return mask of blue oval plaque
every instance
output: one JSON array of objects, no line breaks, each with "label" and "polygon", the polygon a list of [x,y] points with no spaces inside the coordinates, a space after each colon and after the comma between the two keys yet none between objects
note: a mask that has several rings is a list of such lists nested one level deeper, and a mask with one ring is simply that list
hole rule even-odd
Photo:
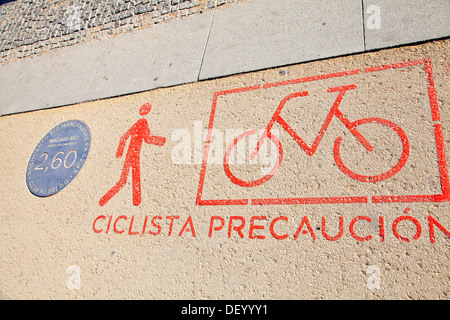
[{"label": "blue oval plaque", "polygon": [[27,167],[27,176],[26,174],[27,185],[31,193],[40,197],[44,197],[52,195],[60,191],[72,181],[81,169],[88,155],[90,144],[90,135],[89,128],[82,122],[78,120],[71,120],[62,123],[53,128],[39,143],[32,154]]}]

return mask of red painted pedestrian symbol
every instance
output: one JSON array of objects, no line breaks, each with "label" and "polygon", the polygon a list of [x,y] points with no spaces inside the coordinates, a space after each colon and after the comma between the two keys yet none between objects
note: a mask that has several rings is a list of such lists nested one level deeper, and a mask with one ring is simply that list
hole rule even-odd
[{"label": "red painted pedestrian symbol", "polygon": [[[135,123],[121,138],[116,154],[116,158],[121,158],[124,152],[125,145],[128,139],[131,139],[127,152],[121,176],[118,183],[114,186],[100,199],[99,204],[103,207],[126,183],[130,168],[132,172],[132,183],[133,205],[138,206],[141,202],[141,191],[140,168],[140,155],[142,144],[144,141],[148,144],[152,144],[160,146],[164,145],[167,140],[163,137],[151,135],[147,120],[143,118]],[[151,109],[151,104],[147,103],[141,107],[139,113],[143,116],[147,115]]]}]

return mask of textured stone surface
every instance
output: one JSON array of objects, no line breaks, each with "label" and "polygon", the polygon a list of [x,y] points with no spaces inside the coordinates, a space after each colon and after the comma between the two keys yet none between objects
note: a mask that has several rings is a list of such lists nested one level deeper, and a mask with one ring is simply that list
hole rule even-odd
[{"label": "textured stone surface", "polygon": [[89,42],[148,27],[155,24],[200,13],[223,5],[241,2],[248,0],[171,0],[103,0],[99,1],[79,0],[44,0],[40,1],[30,0],[18,0],[0,5],[0,64],[19,59],[39,55],[55,49]]},{"label": "textured stone surface", "polygon": [[30,59],[26,59],[0,66],[0,84],[4,84],[0,102],[0,114],[10,114],[65,105],[143,91],[161,87],[197,81],[212,18],[212,12],[207,12],[201,15],[193,15],[179,21],[158,25],[108,39],[96,41],[80,46],[72,46]]},{"label": "textured stone surface", "polygon": [[[277,1],[257,0],[240,1],[200,0],[173,1],[165,0],[141,1],[104,0],[100,2],[86,1],[21,1],[8,2],[0,7],[0,58],[4,55],[4,63],[0,67],[0,83],[4,85],[0,105],[0,115],[73,104],[83,101],[121,95],[150,89],[262,69],[349,54],[391,46],[448,36],[448,4],[440,0],[432,0],[426,7],[423,2],[378,3],[350,0],[333,2],[304,0]],[[16,61],[19,56],[33,58]],[[154,24],[163,20],[172,22]],[[202,21],[198,26],[192,21]],[[84,51],[80,58],[75,55]],[[59,90],[50,91],[52,86]],[[16,62],[18,66],[8,66]],[[78,71],[75,63],[79,63]]]},{"label": "textured stone surface", "polygon": [[[440,144],[449,152],[450,102],[449,40],[293,65],[68,106],[0,117],[0,204],[0,298],[6,299],[351,299],[449,299],[449,235],[435,225],[433,243],[428,220],[430,215],[450,231],[449,202],[419,201],[372,203],[321,203],[257,205],[196,205],[207,129],[214,103],[217,102],[202,196],[202,200],[215,199],[290,196],[326,197],[331,196],[415,195],[442,194],[445,183],[441,187],[434,129],[442,126],[443,138]],[[275,124],[284,152],[283,161],[277,173],[263,185],[247,188],[233,184],[224,172],[224,153],[231,140],[222,139],[228,129],[264,129],[282,98],[294,92],[309,91],[309,96],[291,100],[281,114],[309,144],[315,136],[338,94],[327,88],[353,84],[358,87],[344,96],[339,109],[352,121],[369,117],[380,117],[394,122],[406,131],[410,144],[410,156],[404,168],[390,179],[374,183],[356,181],[339,171],[332,156],[335,139],[343,137],[343,143],[356,143],[360,148],[342,150],[345,160],[363,170],[378,170],[378,162],[364,162],[365,150],[339,120],[334,117],[314,157],[307,156],[279,124]],[[74,180],[61,191],[49,197],[39,198],[29,193],[26,183],[27,164],[37,144],[55,125],[75,118],[86,123],[91,133],[91,146],[85,163]],[[142,191],[142,203],[135,207],[132,202],[132,172],[123,188],[103,207],[98,201],[119,179],[125,161],[115,155],[121,136],[140,119],[139,109],[145,102],[154,107],[146,117],[152,134],[167,138],[164,147],[143,143],[140,155]],[[380,163],[397,155],[400,139],[379,133],[393,134],[392,128],[373,123],[356,127],[375,138],[374,146],[381,146]],[[425,64],[395,65],[430,57],[440,116],[437,120],[432,117]],[[183,162],[177,157],[180,145],[189,146]],[[228,227],[232,216],[235,228],[245,219],[241,237],[237,230]],[[223,229],[219,218],[213,221],[215,230],[209,236],[211,217],[224,218]],[[340,216],[343,220],[342,235],[333,241],[325,238],[338,236]],[[414,220],[396,220],[403,216],[413,217],[421,227],[419,236]],[[189,224],[183,229],[190,216],[196,233]],[[377,72],[367,68],[384,65]],[[301,223],[306,216],[311,227]],[[384,227],[380,228],[379,217],[383,217]],[[149,218],[143,235],[145,217]],[[51,154],[45,165],[51,165]],[[108,218],[112,217],[108,233]],[[238,162],[233,170],[241,168]]]}]

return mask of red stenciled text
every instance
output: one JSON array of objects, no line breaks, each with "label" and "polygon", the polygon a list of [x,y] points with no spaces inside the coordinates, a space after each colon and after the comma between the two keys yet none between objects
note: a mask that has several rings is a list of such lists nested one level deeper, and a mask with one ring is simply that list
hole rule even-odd
[{"label": "red stenciled text", "polygon": [[[132,216],[121,215],[116,217],[112,216],[99,215],[94,221],[92,226],[95,233],[104,233],[106,234],[111,233],[133,235],[145,234],[158,235],[165,231],[168,236],[175,234],[179,236],[183,236],[183,234],[187,233],[194,237],[196,236],[193,220],[191,216],[185,219],[180,219],[180,216],[171,215],[169,216],[156,216],[150,217],[146,216],[137,221],[137,219],[134,215]],[[163,231],[163,227],[168,229]]]},{"label": "red stenciled text", "polygon": [[[212,216],[209,220],[207,233],[209,238],[216,237],[259,239],[274,238],[278,240],[290,239],[295,240],[310,240],[315,241],[320,238],[330,241],[336,241],[344,237],[351,237],[359,242],[376,241],[385,242],[387,237],[393,237],[403,242],[409,242],[417,240],[427,233],[430,242],[435,243],[437,238],[450,238],[450,232],[444,225],[431,215],[416,218],[408,214],[411,209],[407,208],[402,215],[388,220],[383,216],[373,216],[361,215],[354,217],[345,217],[341,215],[332,217],[322,216],[320,220],[306,216],[293,218],[281,215],[271,219],[266,216],[255,216],[247,217],[236,215],[226,217],[220,216]],[[185,218],[175,215],[145,217],[128,216],[124,215],[112,216],[100,215],[93,220],[92,228],[95,233],[137,235],[172,235],[196,237],[196,230],[192,216]]]}]

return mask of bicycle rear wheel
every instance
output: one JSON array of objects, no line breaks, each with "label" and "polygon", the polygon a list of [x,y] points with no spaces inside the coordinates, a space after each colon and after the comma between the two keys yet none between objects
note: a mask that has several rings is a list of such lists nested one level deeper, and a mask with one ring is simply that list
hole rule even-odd
[{"label": "bicycle rear wheel", "polygon": [[256,130],[250,130],[245,132],[236,138],[228,147],[225,153],[224,158],[224,169],[225,173],[230,180],[234,183],[240,186],[245,187],[252,187],[260,185],[266,182],[272,178],[276,173],[282,161],[283,155],[283,151],[281,143],[277,137],[270,132],[267,133],[267,137],[275,144],[276,148],[277,155],[275,163],[268,173],[262,177],[257,179],[248,179],[246,180],[238,178],[230,169],[230,156],[233,150],[239,142],[246,137],[251,135],[256,134]]},{"label": "bicycle rear wheel", "polygon": [[375,175],[365,175],[359,174],[353,171],[347,166],[344,163],[341,157],[341,149],[342,137],[338,137],[335,141],[334,148],[334,158],[337,165],[342,172],[351,178],[363,182],[376,182],[385,180],[390,178],[399,172],[403,168],[407,161],[409,156],[409,142],[407,136],[401,127],[389,120],[377,118],[364,118],[354,122],[354,127],[365,124],[374,123],[380,124],[389,127],[397,134],[401,141],[402,145],[402,150],[399,159],[393,167],[383,173]]}]

